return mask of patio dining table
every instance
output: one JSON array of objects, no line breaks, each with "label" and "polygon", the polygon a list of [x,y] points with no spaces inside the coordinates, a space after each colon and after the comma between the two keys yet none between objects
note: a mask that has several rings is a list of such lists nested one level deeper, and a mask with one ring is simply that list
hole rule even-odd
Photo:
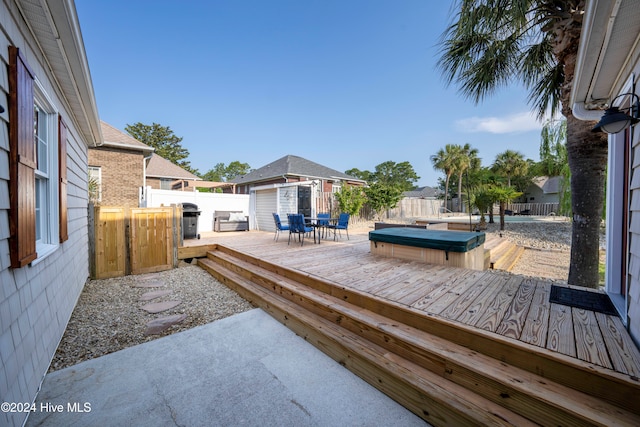
[{"label": "patio dining table", "polygon": [[[329,224],[336,224],[339,218],[315,217],[304,217],[305,223],[315,228],[318,233],[314,233],[314,243],[316,243],[315,234],[319,237],[317,243],[320,244],[321,236],[321,232],[326,230]],[[324,221],[327,224],[323,224]]]}]

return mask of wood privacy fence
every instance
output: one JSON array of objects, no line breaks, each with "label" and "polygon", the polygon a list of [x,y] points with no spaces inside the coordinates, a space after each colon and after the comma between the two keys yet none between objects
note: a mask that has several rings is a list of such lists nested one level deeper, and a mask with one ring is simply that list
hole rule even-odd
[{"label": "wood privacy fence", "polygon": [[182,210],[179,206],[173,205],[169,207],[149,208],[137,208],[89,206],[89,231],[90,269],[91,277],[97,279],[161,271],[176,267],[178,262],[177,253],[178,246],[181,242]]}]

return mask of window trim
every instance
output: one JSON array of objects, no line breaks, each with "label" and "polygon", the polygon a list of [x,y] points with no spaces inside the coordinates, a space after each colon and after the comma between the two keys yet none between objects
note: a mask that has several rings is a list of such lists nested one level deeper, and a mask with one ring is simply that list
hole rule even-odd
[{"label": "window trim", "polygon": [[[59,126],[60,121],[57,109],[52,101],[45,91],[43,86],[36,77],[34,79],[33,102],[36,105],[43,111],[47,118],[46,128],[48,137],[47,144],[47,164],[46,185],[47,189],[45,218],[42,219],[46,224],[46,237],[36,241],[36,248],[38,255],[32,264],[35,265],[56,249],[60,242],[60,203],[59,138],[60,131]],[[37,178],[39,171],[36,166],[36,185],[38,185]]]}]

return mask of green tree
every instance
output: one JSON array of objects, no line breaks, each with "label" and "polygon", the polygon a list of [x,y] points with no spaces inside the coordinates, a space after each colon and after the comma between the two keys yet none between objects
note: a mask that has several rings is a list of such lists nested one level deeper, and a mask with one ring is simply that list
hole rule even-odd
[{"label": "green tree", "polygon": [[540,161],[537,167],[537,172],[542,176],[560,176],[564,167],[568,164],[566,147],[567,131],[567,124],[566,120],[547,120],[544,125],[541,132],[541,141],[539,151],[540,157]]},{"label": "green tree", "polygon": [[459,205],[458,203],[459,212],[462,212],[463,203],[462,196],[463,193],[462,188],[463,177],[466,171],[472,169],[476,169],[480,167],[480,160],[477,156],[478,150],[471,147],[468,143],[463,146],[458,146],[460,147],[454,160],[454,166],[455,172],[458,176],[458,191]]},{"label": "green tree", "polygon": [[569,216],[571,216],[571,173],[568,164],[566,144],[567,136],[567,125],[566,120],[548,120],[543,127],[541,133],[540,156],[540,161],[536,166],[536,172],[542,176],[562,176],[560,188],[559,214]]},{"label": "green tree", "polygon": [[550,110],[551,116],[560,111],[567,121],[567,153],[571,176],[572,209],[573,213],[571,258],[568,282],[573,285],[592,287],[598,286],[599,229],[604,202],[605,171],[607,159],[607,136],[590,132],[595,123],[582,121],[573,116],[570,97],[586,0],[512,0],[508,2],[492,0],[458,0],[454,6],[456,21],[444,32],[441,43],[442,53],[439,65],[449,83],[457,83],[462,93],[477,103],[511,81],[522,82],[529,91],[531,105],[541,120]]},{"label": "green tree", "polygon": [[344,173],[348,175],[365,181],[367,182],[375,180],[374,179],[371,172],[367,170],[362,171],[357,168],[353,168],[346,171]]},{"label": "green tree", "polygon": [[376,166],[371,178],[381,184],[388,186],[396,187],[402,191],[402,192],[411,190],[415,187],[415,183],[419,178],[412,166],[408,161],[397,163],[390,161],[386,161]]},{"label": "green tree", "polygon": [[479,211],[481,216],[479,226],[480,229],[486,229],[486,220],[485,215],[493,205],[496,201],[495,198],[495,194],[491,191],[493,186],[489,185],[483,185],[475,189],[471,194],[469,198],[471,201],[471,205],[476,207]]},{"label": "green tree", "polygon": [[526,176],[528,171],[529,165],[521,153],[513,150],[506,150],[505,152],[499,153],[493,163],[492,168],[497,174],[507,178],[507,186],[512,186],[512,178]]},{"label": "green tree", "polygon": [[251,171],[251,166],[247,163],[242,163],[238,161],[232,161],[226,168],[224,177],[227,182],[239,176],[246,175]]},{"label": "green tree", "polygon": [[442,148],[435,154],[431,156],[431,161],[434,168],[436,170],[444,172],[445,176],[445,186],[444,190],[445,204],[445,209],[448,209],[449,186],[452,174],[455,172],[455,161],[458,156],[460,146],[452,144],[447,144],[442,150]]},{"label": "green tree", "polygon": [[189,156],[189,151],[180,144],[183,138],[176,136],[168,126],[162,126],[156,123],[148,125],[138,122],[132,125],[126,124],[125,131],[134,138],[143,143],[154,148],[154,152],[165,159],[197,175],[197,170],[192,168],[189,161],[184,160]]},{"label": "green tree", "polygon": [[505,230],[505,213],[506,205],[514,199],[521,196],[523,193],[516,191],[513,187],[507,186],[497,186],[490,189],[489,188],[490,198],[499,203],[500,230]]},{"label": "green tree", "polygon": [[208,170],[205,174],[201,175],[201,178],[207,181],[216,182],[224,182],[225,172],[226,167],[225,167],[224,163],[217,163],[212,169]]},{"label": "green tree", "polygon": [[358,214],[366,200],[366,196],[363,191],[363,187],[357,186],[351,186],[343,184],[338,192],[334,193],[337,201],[340,212],[348,213],[353,216]]},{"label": "green tree", "polygon": [[367,202],[374,211],[377,218],[382,219],[383,212],[396,206],[402,197],[403,190],[398,187],[377,182],[374,182],[369,184],[364,190],[367,198]]},{"label": "green tree", "polygon": [[218,163],[211,169],[200,177],[208,181],[219,182],[227,182],[236,177],[244,175],[250,172],[252,167],[247,163],[242,163],[238,161],[233,161],[227,165],[223,163]]}]

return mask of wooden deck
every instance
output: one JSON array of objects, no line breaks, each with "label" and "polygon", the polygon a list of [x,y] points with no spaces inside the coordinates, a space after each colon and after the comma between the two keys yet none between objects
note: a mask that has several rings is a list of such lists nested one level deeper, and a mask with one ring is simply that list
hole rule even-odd
[{"label": "wooden deck", "polygon": [[253,232],[215,234],[213,238],[187,242],[188,247],[179,248],[179,258],[199,257],[198,264],[223,283],[265,311],[344,366],[434,426],[463,425],[495,425],[640,426],[640,354],[618,318],[549,303],[550,281],[497,271],[475,271],[372,256],[366,232],[351,232],[351,240],[325,241],[318,245],[309,240],[302,246],[297,242],[287,245],[287,235],[274,243],[272,234]]},{"label": "wooden deck", "polygon": [[516,275],[495,270],[477,271],[458,269],[374,256],[370,253],[367,232],[352,232],[348,241],[345,236],[336,242],[324,240],[318,245],[308,238],[302,247],[298,242],[287,244],[287,234],[281,235],[278,242],[273,242],[273,234],[264,232],[219,233],[208,234],[202,240],[185,240],[185,247],[219,243],[273,263],[305,272],[340,285],[368,293],[424,312],[429,315],[454,321],[568,356],[627,375],[640,378],[640,353],[628,334],[619,317],[549,303],[549,294],[552,282],[548,280]]}]

